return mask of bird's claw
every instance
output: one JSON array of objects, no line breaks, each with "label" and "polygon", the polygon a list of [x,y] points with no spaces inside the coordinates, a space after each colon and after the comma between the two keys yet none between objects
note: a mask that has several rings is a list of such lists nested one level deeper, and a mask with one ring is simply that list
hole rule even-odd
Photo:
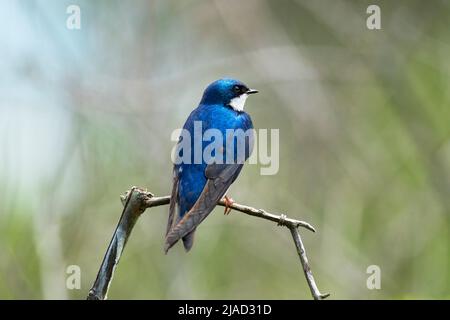
[{"label": "bird's claw", "polygon": [[231,211],[233,209],[230,207],[234,204],[234,200],[231,198],[227,196],[224,197],[225,206],[224,215],[228,215]]}]

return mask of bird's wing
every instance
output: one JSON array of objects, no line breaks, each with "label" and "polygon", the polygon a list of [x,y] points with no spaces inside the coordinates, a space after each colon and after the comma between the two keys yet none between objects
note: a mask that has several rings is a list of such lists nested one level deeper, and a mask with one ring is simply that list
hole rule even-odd
[{"label": "bird's wing", "polygon": [[212,211],[219,201],[224,195],[230,186],[235,180],[239,174],[244,164],[211,164],[206,167],[205,175],[208,179],[202,192],[194,205],[174,227],[170,229],[170,230],[166,236],[165,251],[166,252],[179,240],[196,228],[208,215]]},{"label": "bird's wing", "polygon": [[174,165],[173,176],[172,192],[171,195],[169,209],[169,215],[167,227],[166,232],[166,237],[169,232],[176,222],[175,218],[179,200],[178,197],[178,192],[179,178],[176,169]]}]

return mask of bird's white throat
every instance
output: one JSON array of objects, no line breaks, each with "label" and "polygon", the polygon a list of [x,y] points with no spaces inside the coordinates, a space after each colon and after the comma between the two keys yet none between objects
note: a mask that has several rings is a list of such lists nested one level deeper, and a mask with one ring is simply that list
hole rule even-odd
[{"label": "bird's white throat", "polygon": [[244,93],[239,96],[232,99],[229,104],[234,110],[239,111],[239,112],[244,110],[244,106],[248,95],[247,93]]}]

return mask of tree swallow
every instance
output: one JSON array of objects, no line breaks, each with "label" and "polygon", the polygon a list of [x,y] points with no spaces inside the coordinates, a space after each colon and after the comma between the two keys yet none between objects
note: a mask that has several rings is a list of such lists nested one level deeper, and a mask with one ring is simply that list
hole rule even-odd
[{"label": "tree swallow", "polygon": [[[227,78],[218,80],[210,84],[205,90],[199,105],[190,115],[184,125],[183,129],[191,138],[190,142],[183,141],[187,136],[180,136],[177,146],[184,144],[184,148],[175,156],[182,156],[189,161],[176,162],[173,169],[173,184],[170,202],[169,215],[164,248],[166,253],[180,239],[182,239],[186,251],[190,250],[193,244],[194,233],[199,224],[206,218],[226,193],[231,184],[235,181],[241,170],[244,162],[249,156],[253,147],[253,126],[251,118],[244,110],[244,105],[248,96],[259,91],[250,89],[243,83],[237,80]],[[219,142],[220,148],[214,149],[209,160],[205,155],[210,147],[207,140],[206,135],[212,140],[212,136],[221,141],[214,141],[215,145]],[[237,131],[246,133],[244,141],[238,141],[238,135],[232,135]],[[228,207],[233,201],[225,195],[226,208],[224,213],[226,214],[230,211]],[[240,153],[239,146],[244,146],[244,153]],[[196,130],[202,132],[199,139]],[[218,133],[211,136],[210,132]],[[201,159],[197,158],[200,151]]]}]

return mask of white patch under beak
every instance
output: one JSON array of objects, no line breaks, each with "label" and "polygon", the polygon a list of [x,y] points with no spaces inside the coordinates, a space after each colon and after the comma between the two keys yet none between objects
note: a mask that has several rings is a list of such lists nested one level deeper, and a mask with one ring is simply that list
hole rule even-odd
[{"label": "white patch under beak", "polygon": [[240,112],[244,110],[244,106],[248,95],[247,93],[244,93],[239,96],[232,99],[229,104],[233,109]]}]

